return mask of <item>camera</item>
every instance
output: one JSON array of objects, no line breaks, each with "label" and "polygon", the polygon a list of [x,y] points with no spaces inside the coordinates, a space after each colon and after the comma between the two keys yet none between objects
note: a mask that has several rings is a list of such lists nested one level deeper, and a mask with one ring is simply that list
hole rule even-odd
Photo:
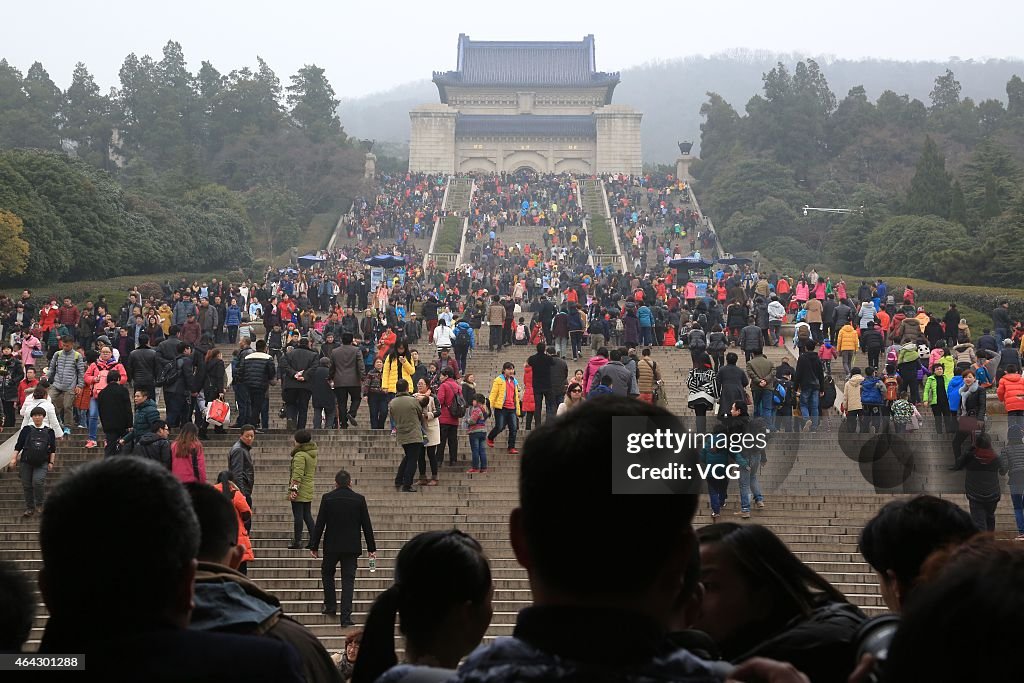
[{"label": "camera", "polygon": [[869,620],[862,625],[858,631],[855,640],[857,644],[855,662],[859,662],[865,654],[871,654],[875,660],[873,671],[869,674],[868,681],[872,683],[879,683],[884,681],[883,671],[891,642],[899,626],[899,616],[887,614]]}]

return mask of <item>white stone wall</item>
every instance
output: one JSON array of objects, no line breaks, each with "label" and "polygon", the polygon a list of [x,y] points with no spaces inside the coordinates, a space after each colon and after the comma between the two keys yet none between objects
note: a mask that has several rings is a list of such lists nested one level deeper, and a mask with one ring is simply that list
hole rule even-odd
[{"label": "white stone wall", "polygon": [[597,127],[596,156],[597,173],[621,173],[638,174],[642,173],[642,160],[640,128],[642,113],[624,105],[607,105],[594,112]]},{"label": "white stone wall", "polygon": [[596,144],[593,138],[494,137],[471,137],[466,139],[459,138],[455,144],[455,165],[458,172],[466,173],[479,171],[490,172],[513,171],[523,166],[545,173],[570,172],[588,174],[595,173]]},{"label": "white stone wall", "polygon": [[510,115],[529,113],[541,115],[589,115],[605,105],[606,88],[571,89],[546,88],[534,88],[527,91],[512,89],[459,88],[448,86],[446,90],[448,97],[448,105],[465,114]]},{"label": "white stone wall", "polygon": [[410,112],[411,128],[409,167],[410,172],[444,173],[449,174],[455,173],[455,129],[457,109],[444,104],[421,105]]}]

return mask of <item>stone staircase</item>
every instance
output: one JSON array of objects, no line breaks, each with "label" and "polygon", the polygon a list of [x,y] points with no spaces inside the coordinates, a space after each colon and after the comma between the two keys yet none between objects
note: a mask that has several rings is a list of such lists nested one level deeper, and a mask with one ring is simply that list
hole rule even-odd
[{"label": "stone staircase", "polygon": [[[460,436],[458,468],[442,467],[437,487],[421,487],[416,494],[399,494],[392,485],[401,450],[387,433],[360,427],[341,432],[315,431],[319,452],[316,498],[332,489],[334,472],[344,467],[353,474],[353,488],[367,497],[378,546],[377,572],[371,574],[363,557],[356,577],[355,620],[361,624],[373,599],[391,583],[395,555],[406,540],[424,530],[458,527],[480,540],[490,558],[495,582],[494,617],[486,638],[511,634],[517,611],[531,602],[526,572],[517,564],[510,547],[507,522],[509,511],[517,504],[517,458],[502,448],[489,449],[488,475],[466,475],[469,446],[464,432]],[[776,435],[769,444],[769,461],[761,476],[767,507],[755,512],[751,521],[768,525],[803,559],[870,614],[885,610],[875,577],[855,548],[860,528],[894,493],[877,491],[862,475],[860,464],[846,455],[834,431]],[[286,496],[291,436],[276,415],[280,395],[273,393],[271,431],[258,435],[253,451],[256,468],[252,538],[256,556],[248,575],[282,600],[285,611],[310,627],[333,652],[340,648],[345,638],[336,620],[319,614],[322,598],[319,563],[303,550],[287,550],[293,522]],[[0,558],[10,560],[32,574],[40,567],[36,519],[23,520],[20,482],[14,473],[0,475]],[[657,346],[652,355],[661,370],[675,412],[689,414],[685,404],[685,377],[691,361],[687,351]],[[510,359],[520,372],[533,347],[507,347],[500,351],[474,350],[466,369],[476,374],[478,391],[486,395],[503,362]],[[949,446],[924,431],[908,437],[927,457],[924,479],[928,488],[943,486]],[[78,430],[61,444],[55,470],[48,478],[47,489],[75,465],[103,456],[101,450],[85,450],[84,435]],[[238,434],[212,435],[205,445],[208,476],[212,479],[227,465],[227,454]],[[1000,532],[1009,532],[1013,524],[1007,501],[998,512]],[[732,485],[724,519],[731,520],[738,509],[738,488]],[[42,605],[31,635],[31,648],[36,646],[46,620]],[[706,497],[702,499],[695,525],[710,523]],[[788,350],[775,347],[767,351],[774,363],[789,355]],[[569,362],[570,373],[584,366],[590,349],[584,349],[585,359]],[[521,421],[518,445],[527,434]],[[361,409],[360,425],[366,425],[366,411]],[[962,505],[962,495],[949,496]],[[488,338],[484,328],[477,339]]]},{"label": "stone staircase", "polygon": [[452,177],[449,182],[447,198],[444,208],[449,213],[457,211],[461,215],[465,216],[470,207],[470,202],[473,186],[473,179],[469,177]]}]

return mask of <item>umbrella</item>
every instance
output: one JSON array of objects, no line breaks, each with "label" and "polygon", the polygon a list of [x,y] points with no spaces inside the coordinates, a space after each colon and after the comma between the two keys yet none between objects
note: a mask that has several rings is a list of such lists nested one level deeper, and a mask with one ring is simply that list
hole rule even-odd
[{"label": "umbrella", "polygon": [[289,268],[285,268],[279,269],[279,273],[296,274],[298,273],[298,271],[292,268],[288,267]]},{"label": "umbrella", "polygon": [[718,263],[726,265],[739,265],[752,264],[753,260],[749,258],[743,257],[726,257],[728,258],[719,259]]},{"label": "umbrella", "polygon": [[381,254],[363,260],[365,264],[376,267],[393,268],[406,265],[406,261],[404,257],[385,254]]},{"label": "umbrella", "polygon": [[710,267],[714,261],[708,261],[701,258],[686,257],[684,258],[676,258],[669,261],[669,267],[679,269],[685,268],[688,269],[702,269]]}]

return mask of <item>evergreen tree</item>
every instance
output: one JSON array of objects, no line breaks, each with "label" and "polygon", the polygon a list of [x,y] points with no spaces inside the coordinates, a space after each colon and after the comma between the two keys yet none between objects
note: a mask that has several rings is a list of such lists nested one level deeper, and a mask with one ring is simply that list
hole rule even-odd
[{"label": "evergreen tree", "polygon": [[931,137],[927,135],[906,199],[905,206],[907,214],[930,215],[948,218],[950,213],[951,179],[945,168],[945,158],[939,152],[937,147]]},{"label": "evergreen tree", "polygon": [[64,126],[63,131],[64,137],[76,144],[75,152],[79,157],[97,167],[110,168],[108,151],[111,138],[112,125],[109,100],[100,94],[99,87],[83,62],[78,62],[74,69],[70,86],[64,94],[63,113]]},{"label": "evergreen tree", "polygon": [[967,226],[967,214],[966,203],[963,190],[959,180],[955,180],[952,186],[952,191],[950,206],[950,220],[964,226]]},{"label": "evergreen tree", "polygon": [[930,93],[930,97],[933,111],[939,111],[951,109],[957,106],[960,102],[961,84],[956,80],[955,76],[951,70],[947,69],[944,74],[936,78],[933,90]]},{"label": "evergreen tree", "polygon": [[343,138],[341,124],[337,112],[340,101],[335,97],[335,92],[325,76],[324,69],[315,65],[306,65],[291,77],[291,84],[287,88],[287,102],[292,120],[315,141],[319,142],[329,138]]}]

